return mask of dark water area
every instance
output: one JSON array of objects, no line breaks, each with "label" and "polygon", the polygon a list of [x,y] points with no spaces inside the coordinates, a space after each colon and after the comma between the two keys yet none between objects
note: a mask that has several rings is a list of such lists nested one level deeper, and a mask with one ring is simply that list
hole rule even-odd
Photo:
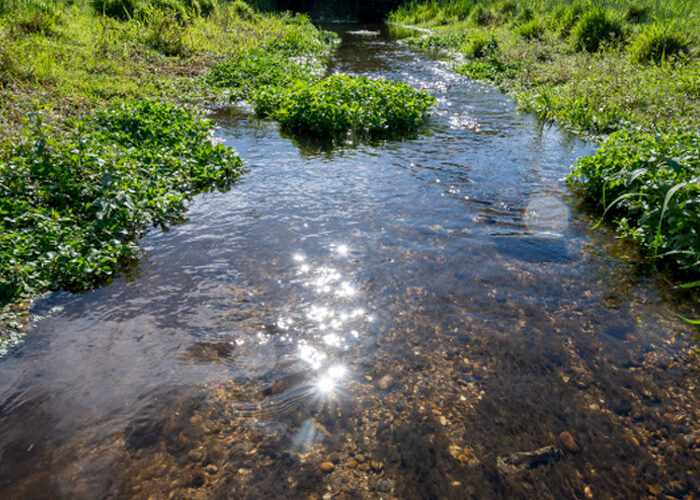
[{"label": "dark water area", "polygon": [[372,27],[338,27],[344,38],[329,70],[403,81],[434,94],[439,102],[423,134],[406,141],[324,148],[282,137],[275,123],[254,119],[245,107],[214,111],[218,138],[237,149],[251,170],[229,192],[201,194],[192,202],[187,221],[165,233],[155,232],[142,241],[145,256],[133,275],[85,295],[54,294],[37,303],[36,312],[44,316],[19,348],[0,361],[0,498],[644,498],[689,498],[700,489],[698,381],[687,356],[693,330],[673,314],[692,312],[693,302],[680,302],[658,278],[645,275],[635,250],[602,231],[590,231],[593,221],[575,208],[563,179],[576,158],[591,153],[592,146],[517,112],[514,102],[491,87],[460,77],[438,58],[403,48]]}]

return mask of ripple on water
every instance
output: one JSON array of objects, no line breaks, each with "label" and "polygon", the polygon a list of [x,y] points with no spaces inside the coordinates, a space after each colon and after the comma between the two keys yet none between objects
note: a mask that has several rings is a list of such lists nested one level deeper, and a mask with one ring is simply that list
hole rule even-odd
[{"label": "ripple on water", "polygon": [[[575,159],[592,148],[518,112],[513,101],[487,85],[465,79],[438,61],[353,26],[329,69],[405,81],[436,94],[438,103],[425,134],[406,141],[329,148],[280,136],[275,124],[249,117],[247,109],[214,111],[219,138],[239,151],[251,170],[229,192],[202,194],[192,202],[186,223],[143,239],[145,257],[129,276],[85,295],[54,294],[38,304],[39,309],[63,308],[40,322],[20,350],[0,363],[0,457],[0,492],[2,498],[123,496],[139,498],[196,495],[205,497],[294,498],[333,495],[374,498],[380,485],[396,498],[583,497],[587,486],[598,496],[641,497],[657,491],[679,498],[699,489],[697,449],[691,434],[700,416],[693,381],[685,376],[686,327],[672,313],[675,298],[663,296],[650,278],[639,275],[635,254],[623,243],[589,229],[591,222],[570,209],[561,179]],[[583,449],[513,477],[498,473],[497,459],[554,445],[566,430]]]}]

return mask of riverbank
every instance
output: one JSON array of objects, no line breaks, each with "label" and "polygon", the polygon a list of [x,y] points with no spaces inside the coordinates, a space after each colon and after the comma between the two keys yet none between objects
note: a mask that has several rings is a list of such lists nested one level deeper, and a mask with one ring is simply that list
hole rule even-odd
[{"label": "riverbank", "polygon": [[700,266],[700,180],[700,63],[698,59],[700,7],[694,2],[634,2],[623,0],[612,2],[574,2],[540,1],[523,6],[511,1],[473,1],[453,0],[409,3],[390,14],[389,21],[431,29],[431,35],[409,39],[405,42],[427,48],[446,49],[460,74],[491,82],[514,96],[522,110],[533,113],[546,122],[555,121],[575,133],[584,134],[602,143],[599,152],[580,161],[569,176],[569,182],[582,201],[612,224],[621,236],[635,240],[645,247],[652,263],[671,264],[682,282],[695,282]]},{"label": "riverbank", "polygon": [[205,80],[212,66],[241,59],[253,51],[283,51],[287,57],[317,60],[325,58],[333,44],[333,35],[315,28],[307,16],[257,13],[241,1],[220,4],[209,0],[181,2],[84,1],[68,4],[38,0],[2,2],[0,10],[0,223],[0,355],[17,342],[31,323],[26,313],[34,296],[49,290],[86,291],[109,281],[139,255],[137,240],[152,226],[165,227],[182,219],[188,200],[199,191],[215,188],[226,189],[242,171],[242,163],[233,149],[212,143],[213,122],[203,119],[205,105],[228,101],[229,95]]}]

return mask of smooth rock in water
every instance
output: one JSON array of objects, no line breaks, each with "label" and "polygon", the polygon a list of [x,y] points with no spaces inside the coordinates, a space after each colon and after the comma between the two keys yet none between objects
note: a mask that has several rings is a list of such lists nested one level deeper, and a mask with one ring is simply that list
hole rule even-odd
[{"label": "smooth rock in water", "polygon": [[577,453],[581,451],[581,447],[576,441],[573,437],[572,434],[566,431],[564,431],[559,434],[559,439],[564,448],[571,453]]},{"label": "smooth rock in water", "polygon": [[328,473],[333,471],[335,467],[335,465],[331,462],[324,462],[320,464],[320,467],[322,471]]},{"label": "smooth rock in water", "polygon": [[205,471],[209,474],[216,474],[218,471],[218,467],[212,464],[210,464],[206,466]]},{"label": "smooth rock in water", "polygon": [[529,452],[519,452],[504,456],[497,457],[497,468],[502,474],[516,473],[531,469],[541,465],[557,462],[561,456],[561,452],[556,446],[548,446]]},{"label": "smooth rock in water", "polygon": [[380,461],[378,461],[372,460],[370,466],[371,464],[371,468],[376,472],[378,472],[382,470],[383,468],[383,463]]},{"label": "smooth rock in water", "polygon": [[356,460],[351,458],[351,459],[348,460],[346,466],[349,468],[353,468],[357,467],[358,463]]},{"label": "smooth rock in water", "polygon": [[382,377],[378,382],[378,387],[383,390],[386,390],[392,386],[394,380],[392,376],[387,374]]},{"label": "smooth rock in water", "polygon": [[687,446],[692,448],[693,447],[698,444],[700,444],[700,432],[696,432],[698,433],[689,433],[682,436],[683,443]]},{"label": "smooth rock in water", "polygon": [[188,452],[188,458],[194,462],[202,461],[203,457],[203,451],[200,449],[193,449]]},{"label": "smooth rock in water", "polygon": [[395,482],[394,480],[389,479],[385,479],[381,481],[380,481],[377,488],[380,492],[389,492],[393,489]]}]

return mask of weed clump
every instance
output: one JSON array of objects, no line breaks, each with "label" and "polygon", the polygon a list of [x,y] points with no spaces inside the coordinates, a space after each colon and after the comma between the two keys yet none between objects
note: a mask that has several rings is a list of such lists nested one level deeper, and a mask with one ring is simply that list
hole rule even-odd
[{"label": "weed clump", "polygon": [[638,241],[650,250],[655,257],[672,256],[680,265],[700,272],[700,153],[700,136],[697,131],[673,128],[661,133],[641,133],[622,131],[612,134],[594,155],[580,159],[569,177],[569,182],[592,202],[601,204],[600,209],[608,216],[614,216],[618,230],[625,236]]},{"label": "weed clump", "polygon": [[418,91],[405,84],[383,80],[373,80],[358,76],[334,75],[312,85],[298,83],[280,93],[270,89],[256,94],[253,98],[257,114],[270,116],[279,121],[283,129],[292,133],[337,139],[353,133],[358,138],[373,139],[399,137],[412,134],[423,124],[425,115],[435,102],[434,98],[423,91]]},{"label": "weed clump", "polygon": [[543,24],[537,19],[531,19],[531,20],[521,25],[516,28],[516,33],[520,36],[526,39],[532,40],[533,39],[541,39],[545,32],[545,28]]},{"label": "weed clump", "polygon": [[630,4],[627,9],[624,16],[625,21],[630,23],[637,24],[645,21],[648,16],[649,12],[649,6],[642,4]]},{"label": "weed clump", "polygon": [[579,48],[588,52],[596,52],[604,43],[610,43],[623,38],[622,25],[619,20],[610,17],[604,9],[600,8],[596,8],[582,15],[574,27],[572,33],[574,39],[575,45]]},{"label": "weed clump", "polygon": [[117,103],[101,112],[68,123],[70,132],[62,135],[48,135],[40,126],[29,139],[19,143],[0,160],[0,305],[47,290],[84,290],[109,279],[125,259],[134,258],[138,249],[134,242],[151,224],[163,226],[178,220],[185,208],[185,202],[194,193],[215,186],[224,188],[242,172],[242,163],[233,150],[211,143],[209,135],[212,123],[198,118],[188,111],[156,101],[143,101],[136,103]]},{"label": "weed clump", "polygon": [[246,21],[250,21],[254,20],[256,16],[255,12],[252,7],[245,2],[241,0],[234,0],[231,4],[230,8],[233,14],[242,19]]},{"label": "weed clump", "polygon": [[463,46],[462,50],[467,57],[474,59],[478,59],[494,55],[498,48],[498,44],[496,40],[493,36],[488,36],[484,34],[477,34],[466,42]]},{"label": "weed clump", "polygon": [[471,11],[469,17],[469,21],[473,24],[479,26],[486,26],[491,24],[495,22],[495,18],[494,14],[490,9],[484,8],[481,4],[477,4]]},{"label": "weed clump", "polygon": [[14,29],[25,35],[38,34],[49,36],[55,33],[57,26],[61,23],[62,19],[61,12],[57,6],[50,1],[42,0],[29,0],[20,7],[17,11],[13,21]]},{"label": "weed clump", "polygon": [[569,36],[581,17],[584,13],[585,9],[583,5],[579,3],[574,3],[570,5],[560,7],[554,12],[554,17],[559,28],[559,32],[562,38],[565,38]]},{"label": "weed clump", "polygon": [[96,14],[105,16],[120,20],[127,20],[133,18],[139,6],[138,0],[91,0],[92,7]]},{"label": "weed clump", "polygon": [[654,24],[643,31],[632,43],[629,48],[630,53],[633,61],[640,63],[659,62],[687,52],[690,46],[690,42],[684,34],[674,31],[672,27],[662,28],[658,25]]}]

